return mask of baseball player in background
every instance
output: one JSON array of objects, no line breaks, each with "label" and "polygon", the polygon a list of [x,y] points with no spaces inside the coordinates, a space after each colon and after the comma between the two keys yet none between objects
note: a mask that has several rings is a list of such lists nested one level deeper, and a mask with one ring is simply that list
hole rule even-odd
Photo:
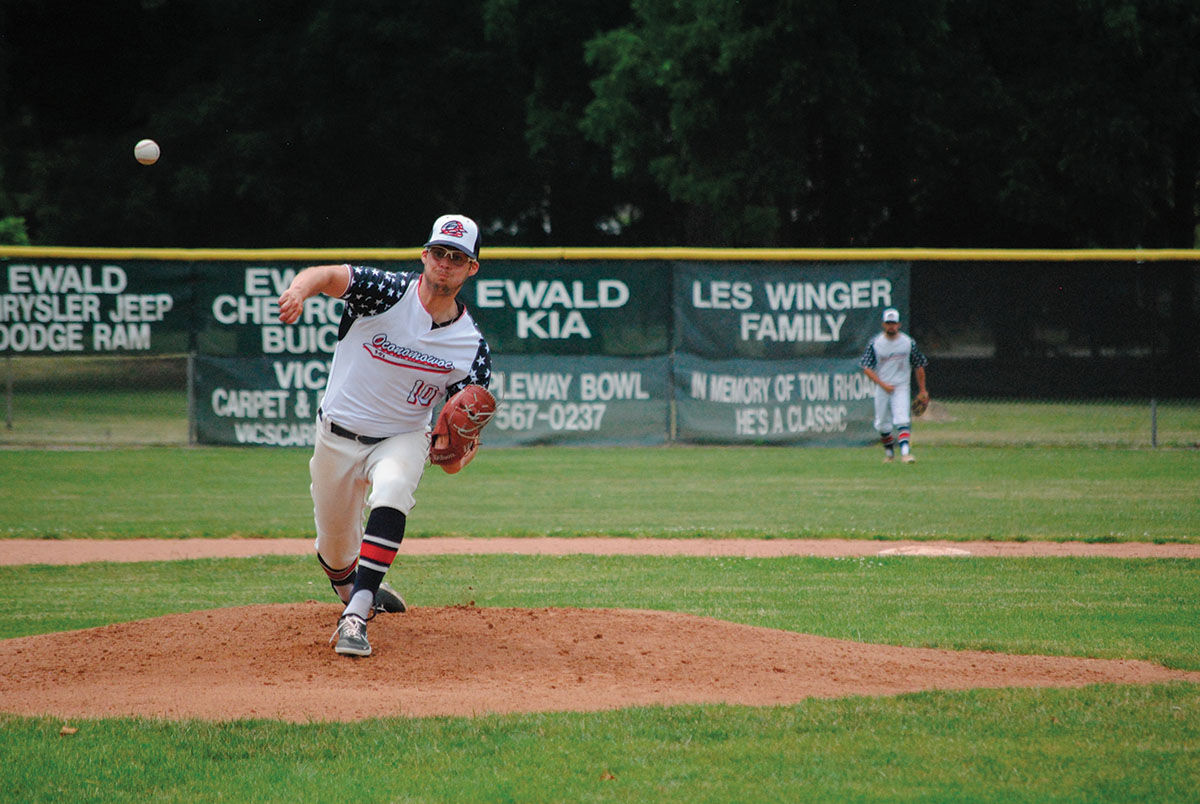
[{"label": "baseball player in background", "polygon": [[914,339],[900,331],[900,314],[895,308],[886,308],[882,315],[882,332],[870,340],[860,361],[863,372],[876,384],[874,404],[875,408],[874,428],[879,432],[885,452],[884,463],[892,463],[897,443],[903,463],[913,463],[915,459],[911,452],[911,376],[915,375],[918,386],[918,400],[928,404],[929,396],[926,385],[927,358],[920,351]]},{"label": "baseball player in background", "polygon": [[370,656],[365,623],[378,611],[404,611],[405,603],[383,580],[397,553],[430,450],[430,421],[435,404],[471,384],[487,387],[491,374],[489,348],[466,306],[456,298],[465,281],[477,272],[480,237],[477,223],[462,214],[439,216],[421,253],[421,272],[392,272],[364,266],[338,265],[311,266],[299,272],[278,300],[279,320],[288,325],[301,318],[305,301],[319,293],[345,300],[345,311],[319,412],[310,469],[318,561],[345,607],[334,634],[337,654]]}]

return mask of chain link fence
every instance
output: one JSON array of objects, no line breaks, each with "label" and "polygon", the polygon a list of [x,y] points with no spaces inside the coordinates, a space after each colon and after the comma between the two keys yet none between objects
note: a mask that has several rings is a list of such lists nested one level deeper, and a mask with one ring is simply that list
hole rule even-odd
[{"label": "chain link fence", "polygon": [[[189,428],[186,355],[149,358],[121,357],[54,358],[8,357],[0,359],[4,388],[4,422],[0,430],[0,446],[46,448],[189,445]],[[914,423],[915,439],[922,445],[997,446],[1063,446],[1200,448],[1200,399],[1111,398],[978,398],[938,395],[924,415]],[[938,357],[930,356],[929,378],[933,393],[938,393]]]}]

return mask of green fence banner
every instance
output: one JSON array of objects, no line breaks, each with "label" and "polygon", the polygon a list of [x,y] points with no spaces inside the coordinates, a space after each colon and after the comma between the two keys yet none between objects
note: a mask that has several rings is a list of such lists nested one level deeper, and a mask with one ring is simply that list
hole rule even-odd
[{"label": "green fence banner", "polygon": [[314,443],[316,411],[327,380],[330,362],[327,358],[298,358],[282,355],[275,357],[217,357],[197,355],[193,360],[192,406],[196,440],[204,444],[277,446],[310,446]]},{"label": "green fence banner", "polygon": [[[300,320],[289,326],[278,321],[278,297],[290,284],[295,275],[308,265],[285,262],[271,262],[266,264],[218,262],[195,263],[197,279],[197,349],[202,354],[228,356],[240,355],[249,356],[261,355],[283,359],[299,356],[331,356],[337,341],[338,327],[344,305],[342,300],[320,295],[306,301]],[[409,269],[412,263],[379,263],[378,267],[393,270]]]},{"label": "green fence banner", "polygon": [[491,388],[499,403],[496,416],[485,432],[485,442],[496,445],[565,444],[594,445],[658,445],[668,441],[670,401],[669,361],[666,355],[646,358],[623,358],[603,356],[549,356],[493,355],[493,379]]},{"label": "green fence banner", "polygon": [[0,260],[0,354],[148,354],[183,353],[189,349],[192,323],[191,306],[190,264],[170,261],[112,260],[85,262],[12,258]]},{"label": "green fence banner", "polygon": [[[511,356],[493,354],[494,373],[491,388],[499,401],[497,414],[485,432],[485,444],[496,446],[542,444],[653,445],[667,442],[670,401],[667,357],[646,358]],[[197,442],[208,444],[280,446],[311,446],[315,435],[314,420],[327,379],[330,359],[322,357],[217,357],[197,355],[193,363],[193,407]]]},{"label": "green fence banner", "polygon": [[[493,389],[501,403],[487,440],[497,446],[535,444],[648,445],[668,442],[854,444],[871,441],[871,389],[856,365],[868,339],[879,331],[881,310],[895,306],[907,318],[910,264],[906,262],[816,262],[486,259],[461,293],[493,350]],[[111,352],[190,353],[193,369],[190,388],[194,433],[199,443],[311,446],[315,412],[327,378],[345,303],[322,295],[309,299],[297,324],[280,324],[276,299],[307,264],[290,259],[245,260],[98,259],[91,262],[17,258],[0,259],[0,354],[107,353]],[[369,263],[387,271],[421,271],[418,259],[388,259]]]},{"label": "green fence banner", "polygon": [[[624,356],[666,354],[669,342],[670,264],[633,261],[572,262],[568,261],[484,261],[478,274],[467,283],[461,295],[494,351],[509,354],[598,354]],[[198,351],[212,355],[332,355],[344,302],[321,296],[308,300],[300,321],[290,326],[278,323],[276,300],[304,264],[277,262],[267,264],[210,262],[197,264]],[[420,271],[421,263],[413,261],[372,261],[371,266],[393,271]]]},{"label": "green fence banner", "polygon": [[873,384],[861,371],[855,358],[813,358],[789,361],[737,360],[709,360],[686,355],[676,356],[674,390],[678,441],[708,443],[836,445],[863,445],[878,439],[873,427]]},{"label": "green fence banner", "polygon": [[868,339],[879,331],[881,311],[890,306],[908,312],[910,264],[903,262],[837,263],[705,263],[678,263],[674,280],[675,348],[679,351],[712,359],[735,357],[778,359],[802,357],[860,356]]},{"label": "green fence banner", "polygon": [[670,264],[662,262],[604,260],[592,262],[507,260],[490,262],[485,260],[474,278],[465,286],[463,297],[494,350],[508,354],[558,354],[640,356],[667,353],[669,345]]}]

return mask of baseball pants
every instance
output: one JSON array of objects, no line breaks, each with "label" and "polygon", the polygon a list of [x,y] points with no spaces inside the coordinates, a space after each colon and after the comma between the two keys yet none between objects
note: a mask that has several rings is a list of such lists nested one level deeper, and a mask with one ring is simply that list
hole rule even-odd
[{"label": "baseball pants", "polygon": [[898,425],[911,425],[911,387],[909,383],[903,383],[895,386],[893,391],[889,393],[880,387],[876,387],[874,402],[875,416],[874,425],[876,430],[882,434],[890,432]]},{"label": "baseball pants", "polygon": [[415,504],[415,492],[425,468],[430,440],[428,432],[424,430],[396,435],[376,444],[366,445],[330,432],[328,421],[318,420],[313,457],[310,461],[311,490],[316,530],[316,550],[325,563],[333,567],[349,567],[358,559],[363,537],[366,511],[381,506],[395,508],[407,516]]}]

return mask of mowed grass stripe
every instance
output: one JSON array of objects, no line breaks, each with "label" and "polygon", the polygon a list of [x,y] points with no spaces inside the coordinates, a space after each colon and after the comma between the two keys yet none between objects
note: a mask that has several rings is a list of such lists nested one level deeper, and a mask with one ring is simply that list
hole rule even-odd
[{"label": "mowed grass stripe", "polygon": [[[932,446],[919,449],[917,465],[881,465],[879,450],[728,447],[630,448],[521,448],[485,450],[467,471],[451,477],[431,468],[422,483],[408,529],[412,535],[608,535],[984,539],[1062,539],[1196,542],[1200,537],[1200,506],[1196,506],[1200,451]],[[0,537],[90,538],[244,536],[308,537],[313,533],[306,449],[148,448],[95,451],[0,450]]]}]

